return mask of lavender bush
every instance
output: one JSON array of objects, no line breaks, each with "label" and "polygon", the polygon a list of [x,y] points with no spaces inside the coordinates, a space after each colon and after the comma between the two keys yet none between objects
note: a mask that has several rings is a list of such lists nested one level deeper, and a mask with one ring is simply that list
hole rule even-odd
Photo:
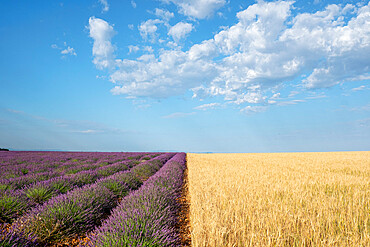
[{"label": "lavender bush", "polygon": [[49,171],[50,172],[46,172],[34,174],[30,174],[20,177],[5,179],[0,179],[0,190],[6,190],[11,189],[15,190],[20,189],[30,184],[35,182],[47,180],[51,178],[59,176],[60,174],[55,172]]},{"label": "lavender bush", "polygon": [[138,178],[132,175],[130,171],[126,171],[124,172],[120,172],[108,177],[103,179],[98,182],[100,185],[105,187],[108,189],[117,196],[121,198],[125,196],[129,193],[129,191],[138,189],[142,184],[142,181]]},{"label": "lavender bush", "polygon": [[23,234],[23,232],[16,232],[11,229],[18,226],[14,226],[11,228],[7,228],[7,226],[4,226],[4,228],[0,229],[0,246],[5,247],[31,247],[38,246],[38,244],[36,241],[35,237],[31,235],[27,236],[28,235]]},{"label": "lavender bush", "polygon": [[[22,189],[17,191],[17,196],[7,197],[0,197],[0,208],[3,206],[4,210],[0,211],[0,222],[10,223],[27,210],[37,205],[45,202],[56,195],[63,194],[77,187],[81,187],[85,185],[91,184],[97,180],[127,169],[131,168],[131,165],[121,161],[120,162],[104,166],[92,171],[82,171],[75,174],[69,174],[59,177],[43,181],[35,182]],[[146,172],[145,178],[139,174],[131,174],[135,177],[139,177],[142,181],[156,172],[162,164],[175,154],[161,154],[152,160],[141,163],[136,171]],[[110,181],[111,182],[106,181],[105,184],[107,188],[113,190],[117,193],[121,188],[120,196],[124,196],[131,190],[137,188],[137,186],[131,185],[126,188],[124,182]],[[8,190],[7,194],[13,194],[16,192],[8,188],[5,189]],[[16,178],[20,180],[25,178]],[[34,177],[33,179],[28,181],[34,181]]]},{"label": "lavender bush", "polygon": [[39,243],[50,243],[60,241],[64,239],[78,234],[83,231],[91,229],[97,224],[98,224],[103,215],[108,213],[110,209],[116,205],[116,202],[114,194],[104,187],[95,184],[88,187],[79,188],[71,193],[55,197],[43,205],[35,208],[31,212],[17,220],[16,222],[23,227],[19,228],[27,234],[34,234]]},{"label": "lavender bush", "polygon": [[[91,230],[98,224],[104,216],[109,214],[110,210],[118,204],[118,197],[124,196],[130,191],[136,189],[141,185],[141,177],[135,175],[131,170],[128,172],[121,172],[105,178],[97,180],[94,184],[78,188],[65,194],[54,197],[45,203],[33,209],[24,216],[18,219],[15,223],[21,226],[18,230],[26,234],[35,236],[38,243],[42,244],[59,242],[65,239]],[[153,166],[152,175],[162,166],[164,162],[171,158],[175,154],[164,154],[154,158],[155,161],[147,161],[139,165],[141,167]],[[17,229],[13,230],[17,233]]]},{"label": "lavender bush", "polygon": [[53,171],[61,173],[61,175],[66,174],[72,174],[82,170],[90,170],[99,167],[127,160],[132,157],[138,157],[138,159],[145,155],[158,155],[154,153],[105,153],[101,152],[97,153],[87,152],[35,152],[13,151],[8,152],[0,152],[0,179],[9,179],[21,177],[28,175],[34,175],[38,173]]},{"label": "lavender bush", "polygon": [[[82,171],[76,174],[66,175],[39,182],[35,181],[41,175],[34,175],[13,179],[19,182],[18,186],[14,186],[14,183],[0,185],[0,196],[0,206],[0,222],[10,223],[20,215],[29,209],[37,205],[45,202],[56,195],[63,194],[75,188],[90,184],[96,181],[100,178],[108,176],[117,172],[126,170],[131,167],[122,162],[116,164],[108,165],[100,168],[94,171]],[[25,187],[21,190],[15,191],[11,188],[17,187]],[[45,173],[45,177],[52,177],[49,173]],[[130,189],[126,189],[121,195],[125,194]],[[34,182],[27,186],[26,186],[26,182]]]},{"label": "lavender bush", "polygon": [[37,204],[41,204],[48,200],[54,196],[65,193],[75,188],[76,184],[72,178],[63,176],[63,177],[53,178],[49,180],[36,183],[30,185],[23,190],[23,193],[30,199],[31,203],[35,205]]},{"label": "lavender bush", "polygon": [[0,193],[0,223],[8,223],[10,222],[24,213],[27,208],[29,208],[29,202],[28,198],[21,193],[14,191],[10,190],[5,192]]},{"label": "lavender bush", "polygon": [[131,193],[123,199],[119,206],[113,210],[112,214],[101,226],[97,228],[88,236],[90,240],[88,243],[81,244],[81,246],[97,246],[101,247],[122,246],[178,246],[179,242],[179,236],[176,227],[177,217],[180,205],[176,200],[180,197],[183,180],[183,174],[186,167],[184,153],[179,153],[164,165],[161,170],[147,180],[140,189]]}]

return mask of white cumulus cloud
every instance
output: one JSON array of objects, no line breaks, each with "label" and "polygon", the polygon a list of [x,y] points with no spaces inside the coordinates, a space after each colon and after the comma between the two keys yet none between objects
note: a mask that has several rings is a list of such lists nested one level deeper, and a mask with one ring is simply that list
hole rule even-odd
[{"label": "white cumulus cloud", "polygon": [[209,59],[213,57],[218,54],[217,52],[217,48],[213,41],[209,40],[205,40],[207,41],[204,41],[200,44],[196,44],[191,47],[188,53],[189,55],[189,59],[191,60],[195,60],[203,58],[204,59]]},{"label": "white cumulus cloud", "polygon": [[[370,78],[370,61],[368,57],[370,53],[370,3],[361,7],[349,5],[328,5],[325,9],[312,13],[303,13],[292,15],[293,1],[259,2],[236,14],[238,20],[235,24],[224,28],[209,39],[193,45],[188,50],[184,50],[173,44],[170,48],[157,50],[155,53],[135,59],[121,59],[116,61],[117,69],[110,74],[110,80],[117,85],[111,90],[115,94],[122,94],[133,97],[143,96],[157,98],[183,94],[189,90],[193,91],[195,98],[220,97],[226,101],[240,106],[245,113],[263,111],[268,104],[279,104],[279,89],[282,85],[296,83],[301,91],[319,88],[327,88],[344,82],[348,82],[361,78]],[[183,39],[193,28],[190,23],[180,22],[171,28],[168,33],[176,41]],[[158,19],[144,22],[139,29],[144,38],[156,37],[157,24],[164,22]],[[296,104],[303,101],[294,101],[280,102],[280,105]],[[180,1],[168,1],[180,4]],[[192,1],[183,1],[184,4]],[[114,33],[112,28],[109,33]]]},{"label": "white cumulus cloud", "polygon": [[141,23],[139,27],[139,30],[142,37],[146,40],[150,39],[153,43],[157,37],[157,32],[158,28],[157,25],[161,23],[163,23],[164,22],[158,19],[150,19],[146,21]]},{"label": "white cumulus cloud", "polygon": [[151,56],[143,60],[142,57],[136,60],[132,60],[126,59],[117,61],[118,68],[111,76],[111,81],[119,85],[112,89],[113,94],[124,94],[132,96],[167,97],[184,93],[188,89],[196,86],[213,78],[216,71],[214,65],[200,60],[196,61],[189,61],[187,53],[179,50],[161,50],[159,57]]},{"label": "white cumulus cloud", "polygon": [[62,50],[61,53],[61,54],[66,55],[70,55],[77,56],[77,55],[74,48],[71,48],[69,45],[67,48]]},{"label": "white cumulus cloud", "polygon": [[174,40],[174,41],[178,42],[182,39],[186,37],[193,29],[193,25],[190,23],[182,22],[180,22],[170,28],[168,32],[168,36],[169,34]]},{"label": "white cumulus cloud", "polygon": [[112,26],[105,21],[101,19],[93,17],[90,17],[89,21],[89,25],[90,37],[94,40],[93,47],[93,57],[94,55],[93,63],[100,69],[109,68],[113,68],[115,63],[114,58],[114,53],[115,49],[111,42],[112,37],[116,34]]},{"label": "white cumulus cloud", "polygon": [[215,12],[226,4],[226,0],[161,0],[162,2],[175,4],[179,9],[179,12],[184,15],[187,16],[199,19],[203,19],[212,16]]},{"label": "white cumulus cloud", "polygon": [[165,21],[166,22],[168,22],[172,17],[173,19],[174,15],[173,13],[163,9],[156,8],[154,14],[159,18]]}]

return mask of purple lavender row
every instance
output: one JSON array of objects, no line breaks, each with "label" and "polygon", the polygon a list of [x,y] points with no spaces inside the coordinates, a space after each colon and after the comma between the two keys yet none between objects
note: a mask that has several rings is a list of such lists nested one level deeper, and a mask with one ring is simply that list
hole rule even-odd
[{"label": "purple lavender row", "polygon": [[68,174],[74,174],[86,170],[92,170],[118,162],[119,163],[125,160],[136,163],[140,163],[140,161],[134,159],[140,159],[147,160],[160,154],[149,153],[144,155],[143,153],[138,154],[136,152],[134,156],[130,155],[125,158],[121,155],[121,159],[114,159],[114,161],[105,159],[100,161],[97,163],[90,163],[81,165],[73,164],[64,165],[59,167],[55,169],[50,168],[47,172],[38,173],[34,174],[34,173],[29,174],[14,178],[6,179],[0,179],[0,191],[11,190],[9,189],[15,190],[23,188],[24,186],[35,182],[47,180],[54,177],[62,176]]},{"label": "purple lavender row", "polygon": [[73,189],[95,182],[97,179],[108,176],[116,172],[126,170],[131,168],[123,164],[111,165],[114,167],[102,167],[101,169],[93,171],[83,171],[79,173],[50,179],[45,181],[36,182],[20,190],[11,190],[9,189],[3,192],[0,192],[0,223],[9,223],[20,216],[26,211],[35,206],[43,203],[56,195],[63,194]]},{"label": "purple lavender row", "polygon": [[[54,191],[62,193],[69,191],[69,186],[73,186],[80,187],[87,184],[90,184],[101,178],[103,178],[119,172],[127,170],[141,163],[139,160],[131,160],[124,162],[120,162],[103,166],[93,167],[90,166],[88,171],[85,167],[81,168],[76,168],[79,172],[73,174],[69,174],[48,180],[34,183],[28,186],[24,190],[26,194],[30,194],[34,192],[39,189],[45,189]],[[154,156],[145,156],[149,159],[143,159],[142,161],[150,160]],[[37,198],[35,198],[36,203],[41,203],[46,200],[37,201]],[[159,157],[153,160],[159,161],[162,157]],[[28,196],[32,199],[32,196]]]},{"label": "purple lavender row", "polygon": [[29,184],[40,181],[47,180],[51,178],[56,177],[60,175],[58,172],[50,171],[48,172],[39,173],[35,174],[32,174],[20,177],[7,179],[0,179],[0,194],[2,192],[1,191],[12,190],[20,189]]},{"label": "purple lavender row", "polygon": [[[16,227],[11,228],[8,235],[12,236],[16,234],[24,239],[32,237],[36,239],[37,243],[43,245],[57,243],[91,230],[97,225],[99,225],[103,217],[109,214],[110,210],[117,205],[119,197],[126,194],[131,190],[135,189],[142,184],[141,179],[145,179],[146,176],[152,175],[163,166],[163,162],[171,158],[175,154],[164,154],[151,160],[138,165],[132,168],[129,172],[116,174],[108,178],[99,180],[93,184],[78,188],[65,194],[54,197],[45,203],[34,208],[28,213],[16,220],[14,224]],[[1,239],[6,237],[0,236]]]},{"label": "purple lavender row", "polygon": [[[131,160],[132,161],[108,165],[92,171],[84,171],[74,174],[49,179],[45,181],[35,182],[20,190],[16,190],[8,189],[4,191],[0,191],[0,223],[9,223],[31,208],[36,206],[37,204],[41,204],[53,197],[67,192],[78,187],[93,183],[99,179],[106,177],[118,172],[127,170],[138,164],[139,161]],[[157,158],[153,158],[158,160],[161,156]]]},{"label": "purple lavender row", "polygon": [[24,152],[28,155],[25,155],[21,152],[6,152],[10,153],[9,157],[13,157],[13,159],[6,159],[6,157],[0,157],[0,178],[11,178],[20,177],[29,174],[51,171],[52,170],[59,170],[63,171],[68,168],[73,168],[77,165],[88,164],[94,164],[114,163],[126,160],[133,157],[136,159],[146,155],[154,155],[153,153],[149,154],[141,153],[74,153],[54,152],[31,152],[32,156],[30,156],[29,152]]},{"label": "purple lavender row", "polygon": [[[130,159],[129,163],[121,163],[109,165],[98,169],[94,171],[83,171],[76,174],[68,175],[56,178],[53,174],[44,174],[42,178],[35,176],[31,179],[25,179],[21,181],[23,186],[23,184],[32,183],[21,190],[12,190],[11,187],[6,188],[7,184],[3,184],[3,188],[8,189],[5,191],[0,189],[0,223],[10,223],[30,209],[44,202],[57,195],[65,193],[75,188],[90,184],[101,178],[106,177],[120,171],[123,171],[129,169],[138,161]],[[44,181],[37,182],[37,179],[43,180],[49,178],[52,177],[51,179]],[[131,156],[129,157],[140,158],[140,156]]]},{"label": "purple lavender row", "polygon": [[66,162],[70,160],[92,162],[105,158],[109,159],[116,158],[120,159],[120,157],[133,157],[137,158],[147,154],[156,154],[154,153],[123,152],[114,152],[116,153],[108,152],[65,152],[33,151],[12,151],[8,152],[0,152],[0,166],[5,166],[9,165],[13,166],[17,165],[28,164],[26,163],[32,164],[43,163]]},{"label": "purple lavender row", "polygon": [[102,162],[104,163],[86,164],[79,165],[77,164],[72,164],[64,165],[60,167],[50,167],[46,170],[40,170],[37,172],[33,172],[17,177],[4,179],[0,179],[0,191],[3,191],[11,189],[16,190],[21,189],[25,186],[30,184],[36,182],[44,181],[52,178],[69,174],[75,174],[82,171],[92,170],[108,165],[112,164],[112,162]]},{"label": "purple lavender row", "polygon": [[71,174],[75,174],[84,171],[94,170],[100,167],[109,166],[112,162],[103,162],[105,163],[94,164],[74,165],[74,167],[66,167],[66,169],[52,169],[46,172],[39,173],[26,175],[19,177],[7,179],[0,179],[0,191],[4,191],[10,189],[16,190],[18,189],[22,189],[23,187],[32,183],[43,181],[56,177]]},{"label": "purple lavender row", "polygon": [[53,169],[51,168],[45,172],[45,171],[38,173],[33,172],[29,174],[17,177],[4,179],[0,179],[0,191],[12,190],[16,190],[24,188],[25,186],[33,183],[47,180],[55,177],[59,177],[68,174],[73,174],[77,173],[81,171],[92,170],[102,166],[112,164],[110,163],[104,163],[103,165],[99,164],[93,164],[75,165],[72,167],[64,166],[60,168]]},{"label": "purple lavender row", "polygon": [[123,199],[119,206],[113,210],[111,215],[103,224],[87,236],[91,240],[86,243],[80,244],[80,246],[97,246],[101,247],[128,246],[179,246],[179,234],[176,228],[178,214],[180,206],[177,200],[181,194],[181,189],[183,182],[184,169],[186,168],[185,153],[179,153],[163,166],[161,170],[147,180],[139,190],[133,192]]}]

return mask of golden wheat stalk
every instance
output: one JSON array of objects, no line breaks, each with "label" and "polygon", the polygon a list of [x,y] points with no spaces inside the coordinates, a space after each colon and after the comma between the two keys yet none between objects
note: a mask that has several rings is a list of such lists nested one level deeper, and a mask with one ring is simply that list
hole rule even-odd
[{"label": "golden wheat stalk", "polygon": [[188,154],[188,165],[190,208],[191,238],[192,246],[352,246],[370,246],[370,152],[334,152],[332,153],[289,153],[267,154]]}]

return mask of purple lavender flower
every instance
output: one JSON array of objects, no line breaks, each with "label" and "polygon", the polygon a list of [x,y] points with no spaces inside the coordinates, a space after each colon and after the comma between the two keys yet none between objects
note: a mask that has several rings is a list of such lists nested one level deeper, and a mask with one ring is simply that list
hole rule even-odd
[{"label": "purple lavender flower", "polygon": [[183,173],[185,169],[185,153],[179,153],[164,165],[161,170],[147,180],[140,189],[129,194],[113,211],[111,216],[99,227],[94,230],[89,236],[90,241],[85,245],[90,246],[173,246],[179,245],[179,235],[175,227],[179,208],[177,200],[180,196],[183,177]]},{"label": "purple lavender flower", "polygon": [[19,230],[24,231],[27,235],[31,233],[35,235],[39,243],[50,243],[57,242],[93,228],[95,226],[99,223],[103,215],[108,213],[116,204],[115,195],[105,188],[105,187],[94,184],[87,187],[80,188],[66,194],[53,198],[46,203],[35,208],[30,212],[16,221],[21,226]]},{"label": "purple lavender flower", "polygon": [[20,192],[9,190],[7,191],[2,193],[0,193],[0,223],[8,223],[12,222],[12,220],[23,214],[29,206],[30,203],[27,197],[25,196]]},{"label": "purple lavender flower", "polygon": [[38,245],[34,236],[30,235],[26,235],[22,232],[17,231],[17,232],[13,230],[15,226],[15,225],[10,228],[7,227],[9,226],[4,225],[3,228],[0,228],[0,246],[5,247],[31,247],[38,246]]},{"label": "purple lavender flower", "polygon": [[[33,209],[24,216],[19,219],[15,222],[20,226],[19,231],[29,234],[35,234],[37,242],[42,244],[49,243],[55,243],[93,229],[102,219],[104,215],[108,215],[111,209],[118,203],[117,198],[126,195],[131,189],[135,189],[142,183],[134,176],[133,178],[133,173],[130,171],[115,174],[109,177],[97,180],[94,184],[75,189],[65,194],[54,197],[45,203]],[[149,160],[147,164],[142,163],[142,167],[151,165],[155,168],[151,175],[157,171],[161,165],[156,162],[150,164]],[[165,160],[174,155],[163,154],[162,157],[158,155],[157,160]]]},{"label": "purple lavender flower", "polygon": [[[160,169],[164,163],[173,157],[175,153],[83,153],[61,152],[12,152],[12,155],[0,156],[0,171],[6,170],[11,172],[11,166],[17,166],[16,170],[27,169],[19,177],[8,179],[0,179],[0,222],[10,222],[25,212],[27,213],[16,220],[11,232],[7,232],[6,239],[7,246],[28,246],[27,243],[20,245],[17,239],[29,240],[33,243],[38,243],[42,245],[55,243],[90,230],[99,225],[101,220],[110,214],[110,210],[118,203],[117,198],[121,198],[140,187],[142,183]],[[130,157],[141,159],[138,164],[130,162]],[[65,174],[74,169],[77,173]],[[36,204],[42,204],[29,210]],[[6,236],[4,231],[1,236]]]}]

